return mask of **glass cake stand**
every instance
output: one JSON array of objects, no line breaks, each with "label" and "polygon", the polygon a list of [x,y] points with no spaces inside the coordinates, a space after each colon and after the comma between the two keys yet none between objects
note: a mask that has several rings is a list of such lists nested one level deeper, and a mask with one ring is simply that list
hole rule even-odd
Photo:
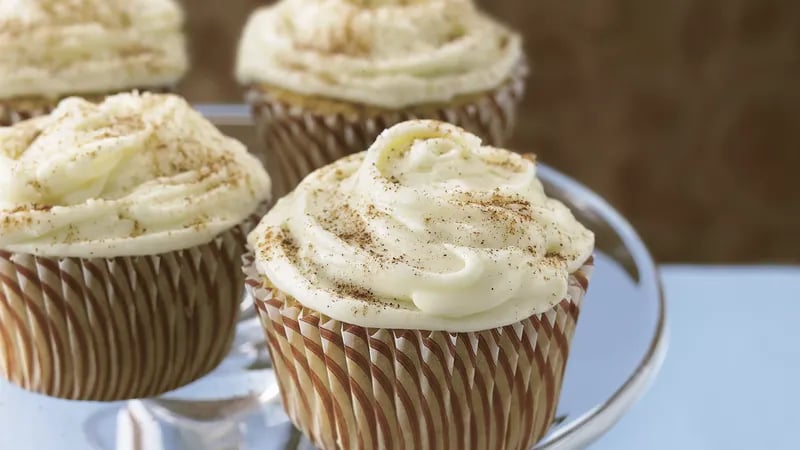
[{"label": "glass cake stand", "polygon": [[[66,450],[96,449],[101,450],[315,450],[295,429],[282,410],[263,335],[257,320],[245,301],[236,341],[229,357],[219,368],[199,381],[158,398],[114,403],[73,402],[49,398],[23,391],[0,380],[0,449],[31,450],[55,448]],[[547,435],[535,448],[551,450],[584,448],[608,430],[647,390],[662,364],[667,348],[665,303],[654,263],[645,246],[627,221],[600,197],[575,181],[540,163],[539,174],[549,194],[564,201],[584,224],[595,232],[597,240],[595,268],[573,342],[555,422]],[[239,105],[198,105],[200,109],[226,133],[254,146],[256,138],[246,107]]]}]

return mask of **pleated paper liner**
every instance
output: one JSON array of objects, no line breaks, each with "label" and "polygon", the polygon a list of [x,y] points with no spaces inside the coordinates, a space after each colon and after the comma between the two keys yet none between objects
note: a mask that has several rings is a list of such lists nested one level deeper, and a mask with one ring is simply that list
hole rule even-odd
[{"label": "pleated paper liner", "polygon": [[[0,99],[0,126],[10,126],[18,122],[32,118],[48,114],[56,107],[61,99],[70,95],[59,98],[33,97],[27,97],[7,99]],[[99,102],[112,93],[89,93],[87,94],[74,94],[93,102]],[[168,93],[173,91],[173,87],[154,87],[137,89],[141,92]]]},{"label": "pleated paper liner", "polygon": [[436,119],[457,125],[481,137],[487,145],[501,146],[510,138],[515,125],[518,105],[523,97],[527,66],[523,61],[506,82],[492,92],[462,97],[448,104],[419,105],[396,111],[369,107],[326,99],[306,98],[266,86],[250,86],[247,98],[252,107],[257,127],[266,153],[265,158],[273,176],[275,194],[278,199],[288,193],[309,173],[350,154],[366,150],[383,130],[397,123],[412,119]]},{"label": "pleated paper liner", "polygon": [[247,284],[256,299],[257,309],[266,332],[284,406],[294,425],[322,450],[385,450],[389,449],[466,450],[528,450],[545,435],[554,418],[570,344],[593,264],[591,260],[569,278],[569,296],[549,311],[508,326],[478,332],[456,333],[431,331],[364,328],[331,319],[303,306],[275,288],[256,272],[250,256],[246,261]]},{"label": "pleated paper liner", "polygon": [[50,258],[0,251],[0,375],[22,388],[55,397],[80,400],[109,401],[155,396],[192,382],[215,368],[227,354],[233,339],[242,294],[244,278],[240,268],[247,233],[255,223],[253,218],[223,233],[206,245],[150,256],[85,259],[81,258]]}]

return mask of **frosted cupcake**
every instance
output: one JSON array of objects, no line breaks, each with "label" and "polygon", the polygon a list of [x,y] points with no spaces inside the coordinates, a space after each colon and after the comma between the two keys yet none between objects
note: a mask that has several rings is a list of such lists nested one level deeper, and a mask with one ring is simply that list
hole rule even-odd
[{"label": "frosted cupcake", "polygon": [[188,63],[182,27],[183,19],[182,9],[172,0],[25,0],[0,2],[0,126],[46,113],[54,108],[60,98],[75,94],[98,101],[108,94],[136,89],[158,91],[170,90],[186,71]]},{"label": "frosted cupcake", "polygon": [[438,119],[460,125],[494,145],[503,145],[513,129],[517,105],[523,94],[526,69],[520,36],[480,12],[470,0],[281,0],[277,4],[259,9],[251,16],[241,39],[236,72],[239,82],[248,87],[247,98],[252,105],[271,167],[276,167],[276,195],[288,193],[308,173],[351,153],[362,151],[370,145],[381,131],[394,124],[412,118]]},{"label": "frosted cupcake", "polygon": [[191,382],[211,370],[222,360],[232,341],[244,280],[239,268],[247,233],[253,228],[269,195],[270,179],[258,161],[238,142],[224,136],[180,97],[163,94],[118,94],[98,104],[74,97],[63,100],[52,113],[0,129],[0,375],[21,387],[52,396],[85,400],[116,400],[154,396]]},{"label": "frosted cupcake", "polygon": [[347,449],[428,448],[442,450],[486,449],[527,450],[544,435],[553,420],[571,340],[591,271],[594,237],[563,204],[545,195],[533,162],[511,152],[481,145],[480,139],[455,126],[433,121],[408,121],[384,131],[367,151],[349,156],[312,173],[270,211],[248,239],[255,253],[246,259],[247,281],[266,331],[284,405],[294,424],[322,450]]}]

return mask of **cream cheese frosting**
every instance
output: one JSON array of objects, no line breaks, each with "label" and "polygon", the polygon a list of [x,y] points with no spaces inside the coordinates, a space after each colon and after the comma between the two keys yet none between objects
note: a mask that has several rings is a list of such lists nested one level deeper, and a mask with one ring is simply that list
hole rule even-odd
[{"label": "cream cheese frosting", "polygon": [[568,275],[580,268],[593,252],[594,235],[577,221],[565,205],[546,196],[532,161],[509,151],[480,145],[480,139],[455,126],[433,121],[408,121],[384,131],[368,151],[346,157],[309,175],[293,192],[278,202],[249,237],[249,244],[256,250],[255,268],[273,284],[305,306],[338,320],[366,327],[405,328],[459,332],[482,330],[507,325],[547,310],[567,296]]},{"label": "cream cheese frosting", "polygon": [[133,93],[110,96],[98,105],[76,97],[63,100],[51,114],[0,129],[0,249],[49,257],[108,257],[156,254],[206,244],[222,232],[246,220],[270,194],[270,179],[258,160],[239,142],[225,136],[181,98],[173,95]]},{"label": "cream cheese frosting", "polygon": [[523,58],[521,39],[517,34],[480,12],[470,0],[281,0],[277,4],[259,9],[249,19],[240,42],[236,75],[241,83],[265,83],[306,95],[319,96],[387,108],[400,108],[412,105],[450,101],[458,95],[477,93],[495,89],[511,76]]},{"label": "cream cheese frosting", "polygon": [[52,98],[81,93],[102,93],[139,88],[169,86],[177,82],[187,69],[188,60],[183,32],[183,12],[174,0],[3,0],[0,4],[0,98],[36,96]]}]

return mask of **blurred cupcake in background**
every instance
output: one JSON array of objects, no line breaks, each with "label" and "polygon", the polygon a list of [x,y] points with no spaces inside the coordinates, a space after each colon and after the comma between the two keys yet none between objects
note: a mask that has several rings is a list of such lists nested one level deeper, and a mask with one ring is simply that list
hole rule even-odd
[{"label": "blurred cupcake in background", "polygon": [[523,94],[527,69],[520,36],[483,13],[469,0],[283,0],[254,12],[244,30],[239,49],[236,72],[239,82],[244,85],[266,147],[266,158],[275,169],[277,196],[287,193],[309,172],[348,154],[366,149],[382,130],[396,123],[413,118],[436,119],[456,124],[480,136],[489,144],[501,145],[509,138],[514,126],[517,105]]},{"label": "blurred cupcake in background", "polygon": [[186,71],[188,63],[183,27],[183,12],[174,0],[27,0],[0,2],[0,127],[51,111],[62,97],[79,95],[91,100],[101,100],[106,95],[128,90],[170,91]]},{"label": "blurred cupcake in background", "polygon": [[170,94],[122,94],[94,103],[75,97],[62,100],[52,113],[0,128],[0,375],[26,389],[61,398],[107,401],[155,396],[193,381],[216,367],[230,349],[242,297],[244,277],[239,269],[247,233],[254,227],[270,195],[270,179],[258,160],[239,142],[225,136],[181,98]]},{"label": "blurred cupcake in background", "polygon": [[291,194],[282,198],[248,237],[254,253],[245,259],[248,289],[252,292],[264,328],[285,407],[294,424],[322,450],[354,449],[529,450],[546,432],[553,421],[571,341],[593,266],[594,237],[561,202],[546,196],[534,162],[510,151],[481,145],[481,139],[447,123],[416,120],[398,124],[382,133],[369,150],[343,158],[308,175]]}]

